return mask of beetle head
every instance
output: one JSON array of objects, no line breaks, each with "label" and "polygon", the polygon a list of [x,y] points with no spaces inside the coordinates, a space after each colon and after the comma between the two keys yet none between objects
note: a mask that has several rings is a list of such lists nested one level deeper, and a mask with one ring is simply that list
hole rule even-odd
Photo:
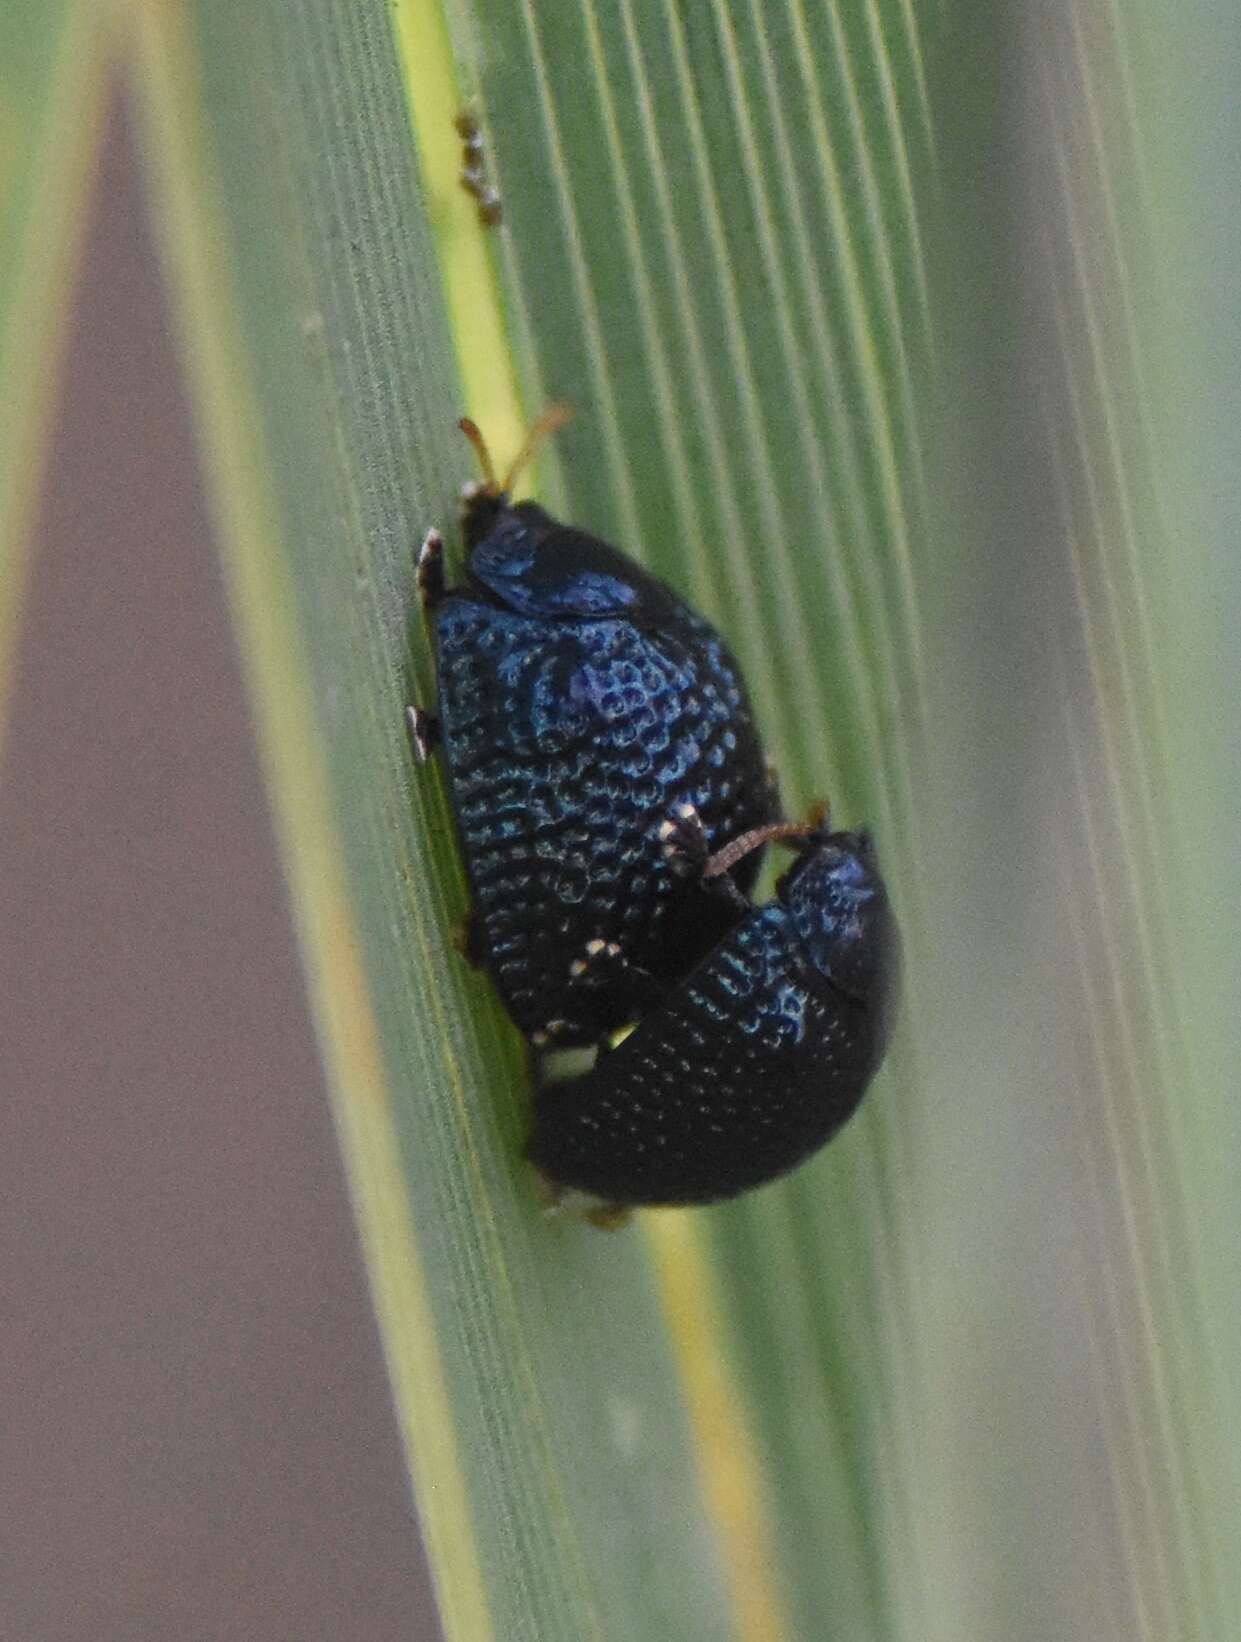
[{"label": "beetle head", "polygon": [[596,619],[619,615],[668,621],[676,615],[667,590],[625,556],[590,534],[561,525],[534,502],[511,503],[510,494],[518,473],[530,461],[540,442],[569,418],[567,406],[552,405],[534,424],[504,478],[498,480],[486,443],[474,423],[465,418],[459,424],[476,449],[483,478],[465,491],[463,523],[471,579],[510,609],[527,616],[557,619]]},{"label": "beetle head", "polygon": [[475,451],[482,477],[463,488],[463,530],[467,549],[472,549],[492,536],[508,514],[512,512],[511,493],[518,476],[531,462],[540,445],[570,418],[572,412],[567,405],[553,403],[537,418],[528,431],[517,454],[502,478],[497,475],[488,444],[477,425],[471,418],[461,418],[457,424]]},{"label": "beetle head", "polygon": [[884,1005],[898,967],[898,937],[895,923],[869,833],[831,833],[804,853],[783,876],[778,892],[811,964],[839,990],[872,1008]]},{"label": "beetle head", "polygon": [[469,574],[511,609],[530,616],[592,619],[633,612],[643,596],[635,582],[635,566],[604,542],[585,533],[559,525],[537,504],[524,502],[495,513],[488,533],[476,541],[469,558]]}]

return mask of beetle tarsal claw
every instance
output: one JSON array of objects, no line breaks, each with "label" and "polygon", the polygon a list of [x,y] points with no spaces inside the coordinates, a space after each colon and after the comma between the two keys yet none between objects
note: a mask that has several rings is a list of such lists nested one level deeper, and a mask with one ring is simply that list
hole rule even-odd
[{"label": "beetle tarsal claw", "polygon": [[430,757],[438,738],[438,722],[434,716],[423,709],[414,705],[406,707],[406,725],[412,749],[415,757],[419,763],[426,763]]},{"label": "beetle tarsal claw", "polygon": [[444,591],[443,550],[443,538],[438,529],[430,528],[425,534],[415,556],[415,581],[424,608],[431,609],[442,598]]},{"label": "beetle tarsal claw", "polygon": [[629,1222],[633,1214],[633,1207],[603,1198],[594,1193],[560,1185],[535,1167],[532,1172],[537,1193],[541,1199],[544,1216],[549,1219],[565,1218],[584,1221],[597,1229],[611,1231],[620,1229]]},{"label": "beetle tarsal claw", "polygon": [[617,942],[605,940],[601,938],[594,938],[587,942],[583,954],[570,963],[570,975],[575,978],[582,978],[605,962],[618,959],[621,955],[621,947]]},{"label": "beetle tarsal claw", "polygon": [[665,858],[674,865],[687,872],[707,859],[709,847],[705,828],[697,808],[691,803],[679,803],[673,807],[672,813],[661,822],[658,833]]}]

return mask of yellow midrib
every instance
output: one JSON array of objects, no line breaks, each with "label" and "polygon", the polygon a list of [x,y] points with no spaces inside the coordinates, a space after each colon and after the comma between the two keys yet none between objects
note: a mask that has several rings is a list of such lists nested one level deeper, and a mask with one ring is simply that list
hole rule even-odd
[{"label": "yellow midrib", "polygon": [[[735,1631],[740,1642],[779,1642],[787,1633],[777,1592],[771,1530],[759,1464],[743,1400],[718,1347],[723,1327],[708,1256],[700,1232],[683,1213],[643,1216],[643,1229],[683,1387],[707,1512],[714,1523],[729,1575]],[[401,0],[394,12],[423,187],[427,200],[465,405],[501,455],[517,449],[525,422],[502,299],[486,230],[480,225],[474,204],[460,186],[461,143],[453,125],[462,103],[449,32],[439,0]]]}]

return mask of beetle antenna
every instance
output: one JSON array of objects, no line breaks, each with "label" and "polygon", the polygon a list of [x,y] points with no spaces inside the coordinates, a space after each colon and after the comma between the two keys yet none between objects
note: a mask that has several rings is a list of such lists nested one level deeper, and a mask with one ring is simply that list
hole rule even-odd
[{"label": "beetle antenna", "polygon": [[572,407],[564,403],[556,402],[547,407],[532,424],[500,487],[501,494],[509,494],[520,471],[529,464],[541,444],[567,422],[573,415]]},{"label": "beetle antenna", "polygon": [[806,821],[774,823],[751,830],[734,839],[708,858],[702,869],[703,877],[710,878],[721,876],[729,871],[746,856],[769,842],[779,842],[794,845],[804,840],[821,836],[827,828],[827,802],[820,802],[813,805]]},{"label": "beetle antenna", "polygon": [[483,477],[485,494],[496,496],[500,494],[501,489],[496,480],[495,473],[488,447],[477,425],[469,417],[462,417],[457,424],[460,430],[467,438],[473,447],[479,462]]}]

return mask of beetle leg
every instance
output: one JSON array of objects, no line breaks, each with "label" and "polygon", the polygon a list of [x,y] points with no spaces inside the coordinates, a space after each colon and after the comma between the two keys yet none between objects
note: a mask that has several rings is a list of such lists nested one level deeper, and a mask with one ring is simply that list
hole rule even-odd
[{"label": "beetle leg", "polygon": [[700,815],[695,806],[689,803],[683,803],[675,806],[659,827],[658,833],[665,857],[677,873],[685,877],[701,875],[709,859],[709,841]]},{"label": "beetle leg", "polygon": [[445,595],[445,581],[443,563],[443,537],[436,528],[429,528],[425,534],[415,555],[415,578],[424,612],[431,612]]},{"label": "beetle leg", "polygon": [[671,815],[660,825],[659,834],[665,854],[675,870],[688,877],[692,876],[703,886],[719,896],[739,912],[749,911],[750,904],[725,867],[712,868],[719,858],[710,854],[709,841],[699,813],[694,806],[687,803],[677,805]]},{"label": "beetle leg", "polygon": [[738,913],[748,913],[751,909],[751,904],[745,895],[737,886],[730,873],[724,872],[713,875],[703,874],[702,885],[717,895]]},{"label": "beetle leg", "polygon": [[620,1229],[630,1221],[634,1212],[632,1206],[609,1201],[589,1192],[561,1185],[547,1177],[536,1165],[531,1170],[536,1192],[542,1202],[544,1216],[550,1218],[566,1217],[582,1220],[600,1230],[612,1231]]},{"label": "beetle leg", "polygon": [[581,956],[573,960],[569,967],[570,975],[576,979],[600,977],[609,970],[614,973],[623,971],[626,961],[618,944],[600,939],[593,939],[587,943]]},{"label": "beetle leg", "polygon": [[579,957],[573,960],[569,967],[570,978],[584,986],[611,989],[623,989],[639,1002],[657,1002],[662,998],[664,990],[649,971],[627,958],[618,943],[595,939],[588,942]]},{"label": "beetle leg", "polygon": [[477,969],[483,967],[487,955],[481,924],[476,912],[470,910],[461,920],[453,935],[453,945],[456,950],[472,967]]},{"label": "beetle leg", "polygon": [[582,1210],[584,1220],[597,1229],[610,1232],[619,1230],[626,1226],[632,1218],[634,1211],[632,1206],[623,1204],[606,1203],[594,1208]]},{"label": "beetle leg", "polygon": [[406,707],[406,725],[412,750],[418,763],[425,763],[440,740],[440,722],[438,717],[415,705]]}]

